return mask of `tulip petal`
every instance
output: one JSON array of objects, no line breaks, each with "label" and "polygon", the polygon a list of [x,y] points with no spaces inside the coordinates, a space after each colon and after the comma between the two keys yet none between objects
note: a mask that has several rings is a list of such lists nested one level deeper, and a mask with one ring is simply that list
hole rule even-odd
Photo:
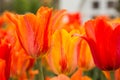
[{"label": "tulip petal", "polygon": [[96,43],[95,32],[95,23],[94,25],[95,21],[93,20],[91,20],[85,23],[85,30],[88,37],[88,38],[93,39]]},{"label": "tulip petal", "polygon": [[[109,23],[108,22],[105,18],[99,17],[92,22],[92,20],[87,22],[85,26],[87,35],[87,38],[85,38],[88,43],[90,46],[94,61],[95,61],[95,63],[97,66],[98,67],[103,70],[114,70],[118,68],[119,68],[120,63],[119,58],[120,57],[119,54],[120,51],[118,50],[120,50],[119,47],[119,45],[120,41],[119,43],[120,36],[119,38],[120,32],[119,26],[115,25],[112,25]],[[89,25],[94,24],[94,26],[93,27]],[[89,30],[90,28],[90,32]],[[93,28],[95,29],[92,29]],[[92,30],[94,31],[91,31]],[[92,33],[93,32],[95,33]]]},{"label": "tulip petal", "polygon": [[6,76],[5,78],[6,74],[5,73],[5,69],[6,65],[4,60],[0,59],[0,80],[7,80]]},{"label": "tulip petal", "polygon": [[110,50],[112,55],[113,63],[112,62],[113,66],[116,66],[116,68],[119,68],[120,66],[120,59],[119,61],[120,53],[120,25],[118,25],[114,30],[112,35],[110,39],[111,39],[110,46]]},{"label": "tulip petal", "polygon": [[109,53],[111,52],[107,50],[109,50],[109,46],[110,40],[109,40],[111,36],[113,30],[112,29],[110,24],[109,24],[104,20],[102,19],[104,18],[99,18],[97,19],[96,20],[96,24],[95,33],[96,39],[96,43],[98,47],[99,53],[101,54],[97,54],[97,55],[102,57],[101,61],[101,65],[104,64],[109,64],[109,65],[105,67],[110,67],[108,66],[112,64],[110,64],[111,62],[110,60],[109,62],[110,56],[111,56],[113,55]]},{"label": "tulip petal", "polygon": [[40,51],[44,53],[45,52],[47,51],[49,47],[49,42],[50,44],[49,39],[51,39],[51,33],[50,29],[51,29],[49,26],[52,13],[52,9],[45,7],[41,7],[37,12],[38,22],[39,20],[39,25],[37,33],[41,32],[42,33],[36,36],[37,37],[37,41],[39,44],[40,46],[41,44],[40,48],[41,46],[40,50],[41,49]]},{"label": "tulip petal", "polygon": [[15,27],[18,27],[16,28],[19,40],[22,46],[27,52],[29,54],[33,56],[34,56],[35,53],[38,53],[38,46],[35,40],[35,34],[33,30],[33,29],[36,25],[35,26],[36,22],[36,16],[32,14],[28,13],[30,14],[23,15],[25,16],[21,16],[17,17],[20,19],[18,19],[16,24],[17,24],[19,25]]},{"label": "tulip petal", "polygon": [[11,59],[11,55],[10,51],[11,49],[9,45],[7,44],[4,44],[0,45],[0,59],[6,60],[5,61],[6,65],[5,69],[5,73],[6,79],[8,79],[10,75],[10,71]]},{"label": "tulip petal", "polygon": [[56,31],[54,30],[60,29],[62,27],[59,25],[63,23],[61,23],[62,21],[62,20],[66,13],[66,10],[61,10],[56,12],[55,13],[54,15],[51,19],[50,27],[51,25],[52,27],[52,33]]},{"label": "tulip petal", "polygon": [[49,55],[48,53],[47,61],[48,59],[48,64],[49,64],[54,73],[58,74],[62,73],[66,74],[70,73],[69,74],[73,72],[76,68],[77,64],[77,52],[76,47],[78,39],[78,37],[71,37],[71,33],[70,35],[66,30],[62,29],[60,30],[56,30],[53,35],[52,38],[52,45]]}]

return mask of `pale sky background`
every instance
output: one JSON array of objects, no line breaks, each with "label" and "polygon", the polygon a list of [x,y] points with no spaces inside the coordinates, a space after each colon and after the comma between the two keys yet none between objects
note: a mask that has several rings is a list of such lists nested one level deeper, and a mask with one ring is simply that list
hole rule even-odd
[{"label": "pale sky background", "polygon": [[78,11],[80,3],[80,0],[60,0],[60,9],[66,9],[71,12],[75,12]]}]

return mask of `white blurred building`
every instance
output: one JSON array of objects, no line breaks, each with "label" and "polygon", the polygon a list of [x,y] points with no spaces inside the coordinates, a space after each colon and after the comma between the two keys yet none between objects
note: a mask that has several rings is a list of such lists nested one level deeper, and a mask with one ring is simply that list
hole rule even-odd
[{"label": "white blurred building", "polygon": [[116,10],[114,8],[118,0],[60,0],[59,3],[60,1],[59,8],[62,9],[66,9],[70,12],[80,12],[82,16],[83,22],[87,20],[95,17],[99,15],[106,15],[112,18],[116,17],[118,14]]}]

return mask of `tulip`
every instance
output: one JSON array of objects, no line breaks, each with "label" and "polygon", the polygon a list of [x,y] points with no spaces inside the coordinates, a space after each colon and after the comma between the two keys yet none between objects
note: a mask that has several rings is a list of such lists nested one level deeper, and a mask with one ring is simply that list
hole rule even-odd
[{"label": "tulip", "polygon": [[[33,69],[38,69],[39,73],[38,71],[39,75],[38,73],[35,78],[42,80],[44,80],[44,76],[43,74],[41,62],[41,58],[44,54],[48,52],[50,47],[51,47],[51,40],[52,32],[53,34],[55,29],[54,27],[58,24],[56,24],[60,17],[61,16],[56,16],[56,14],[57,13],[53,14],[52,13],[52,9],[50,8],[45,7],[41,7],[37,12],[36,15],[32,14],[33,13],[29,13],[22,15],[15,15],[11,13],[6,13],[6,15],[8,18],[10,20],[15,24],[16,28],[17,35],[20,43],[23,48],[26,52],[24,52],[28,55],[32,56],[36,60],[36,64],[34,64],[34,66],[38,66]],[[58,10],[57,14],[58,12],[59,14],[65,11],[59,12]],[[54,15],[55,15],[55,16],[51,16]],[[55,17],[57,18],[52,18]]]},{"label": "tulip", "polygon": [[37,12],[37,14],[35,15],[31,13],[28,13],[24,15],[13,15],[12,13],[8,13],[6,14],[8,17],[16,26],[17,35],[22,46],[27,53],[28,54],[34,57],[38,57],[43,54],[47,52],[46,51],[50,48],[49,47],[50,31],[49,28],[50,30],[49,25],[50,19],[51,17],[52,9],[45,7],[41,7]]},{"label": "tulip", "polygon": [[78,55],[79,53],[78,58],[78,64],[79,68],[82,68],[84,70],[90,70],[94,68],[95,66],[92,55],[91,56],[91,52],[89,46],[85,40],[81,40],[78,46],[80,47],[79,50]]},{"label": "tulip", "polygon": [[114,76],[114,80],[120,80],[120,69],[117,69],[114,74],[115,78]]},{"label": "tulip", "polygon": [[[61,14],[65,12],[63,11],[59,11],[52,16],[52,9],[50,8],[45,7],[41,7],[37,12],[36,15],[32,14],[33,13],[29,13],[22,15],[15,15],[11,13],[6,13],[6,15],[16,26],[17,35],[21,44],[22,48],[23,47],[27,54],[33,57],[38,57],[44,55],[49,49],[50,48],[51,36],[53,32],[51,31],[54,31],[55,26],[57,26],[57,22],[58,22],[60,17],[62,16]],[[57,15],[59,14],[60,16]]]},{"label": "tulip", "polygon": [[6,65],[5,68],[5,72],[6,80],[8,80],[10,75],[10,69],[11,61],[10,54],[11,56],[10,51],[10,47],[6,44],[1,44],[0,47],[0,53],[1,51],[0,55],[0,59],[6,60],[5,61]]},{"label": "tulip", "polygon": [[71,14],[69,13],[67,14],[68,18],[68,24],[79,24],[80,26],[81,22],[81,18],[80,13],[73,13]]},{"label": "tulip", "polygon": [[83,73],[81,69],[79,69],[71,76],[71,80],[93,80],[89,77],[84,75],[83,77]]},{"label": "tulip", "polygon": [[99,17],[94,20],[90,20],[85,23],[85,27],[87,36],[86,38],[84,37],[88,43],[90,47],[94,61],[97,67],[101,69],[102,70],[114,70],[119,68],[120,66],[120,49],[119,45],[120,41],[120,24],[114,25],[112,24],[103,17]]},{"label": "tulip", "polygon": [[[12,50],[12,54],[11,67],[11,73],[13,78],[16,77],[20,78],[22,76],[25,74],[26,74],[26,72],[30,70],[33,66],[34,62],[34,58],[29,57],[31,56],[26,55],[24,50],[21,48],[21,49],[17,51],[18,50],[15,51],[14,49],[14,53]],[[15,64],[17,65],[14,65]]]},{"label": "tulip", "polygon": [[[4,15],[4,14],[1,16],[2,24],[7,24],[5,26],[1,26],[0,29],[0,59],[4,61],[5,62],[1,62],[1,66],[2,64],[1,69],[5,72],[4,73],[3,75],[6,77],[3,79],[1,79],[1,77],[2,73],[0,72],[1,73],[0,78],[0,80],[8,80],[10,75],[11,60],[11,50],[13,47],[14,41],[15,43],[15,38],[13,34],[15,33],[12,31],[12,25],[12,24],[8,22]],[[11,28],[8,29],[8,26],[11,27]],[[2,69],[3,66],[5,68]]]},{"label": "tulip", "polygon": [[69,80],[71,79],[67,76],[63,74],[61,74],[57,76],[50,79],[51,80]]},{"label": "tulip", "polygon": [[5,80],[8,80],[10,75],[10,71],[11,61],[11,55],[10,50],[11,52],[11,47],[10,43],[7,43],[8,39],[7,41],[5,37],[7,36],[5,32],[1,30],[0,31],[0,59],[4,60],[5,64],[5,71],[4,76],[5,74]]},{"label": "tulip", "polygon": [[54,35],[53,33],[52,42],[51,41],[52,45],[52,46],[47,56],[47,60],[50,67],[52,71],[56,74],[68,74],[66,75],[73,73],[77,66],[77,47],[78,37],[71,36],[71,34],[66,31],[67,30],[62,29],[60,30],[55,31]]},{"label": "tulip", "polygon": [[76,29],[78,29],[76,30],[80,29],[81,25],[81,21],[80,14],[79,13],[75,13],[69,14],[71,13],[66,13],[66,15],[62,18],[67,20],[65,21],[66,20],[63,21],[64,25],[62,25],[64,29],[65,29],[70,32],[71,30]]},{"label": "tulip", "polygon": [[[19,80],[23,80],[27,79],[27,76],[30,75],[29,71],[30,71],[33,66],[34,66],[35,58],[33,58],[29,55],[27,55],[25,50],[24,50],[20,44],[19,39],[17,38],[15,33],[13,34],[16,38],[14,44],[12,47],[11,54],[12,54],[11,57],[11,78],[14,79],[14,78]],[[13,32],[11,33],[15,32],[15,29],[13,27],[9,26],[8,27],[9,32]],[[15,64],[17,65],[14,65]]]},{"label": "tulip", "polygon": [[[77,55],[78,53],[77,59],[78,57],[78,62],[77,60],[79,68],[83,68],[81,69],[87,71],[85,70],[89,70],[95,67],[95,66],[91,53],[88,43],[83,39],[81,37],[80,40],[77,46],[78,46],[77,51],[78,52]],[[80,36],[80,37],[84,35],[85,35],[85,31],[84,27],[80,27],[80,28],[76,30],[76,29],[71,31],[70,34],[73,36]]]},{"label": "tulip", "polygon": [[0,80],[6,80],[5,73],[5,69],[6,65],[4,60],[0,59]]}]

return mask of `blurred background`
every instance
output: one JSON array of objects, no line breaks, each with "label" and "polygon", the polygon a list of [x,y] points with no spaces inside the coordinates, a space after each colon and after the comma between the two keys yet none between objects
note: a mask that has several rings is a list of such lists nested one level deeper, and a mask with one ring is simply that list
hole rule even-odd
[{"label": "blurred background", "polygon": [[71,12],[75,12],[73,11],[77,12],[76,11],[80,12],[83,18],[83,21],[85,21],[91,18],[95,18],[96,16],[101,15],[109,16],[110,18],[114,18],[119,16],[119,15],[118,11],[119,13],[120,3],[119,4],[120,0],[74,0],[76,1],[72,0],[61,0],[60,2],[60,6],[58,7],[62,8],[60,9],[65,8]]},{"label": "blurred background", "polygon": [[58,8],[58,0],[53,1],[51,0],[0,0],[0,13],[1,13],[6,10],[12,11],[17,13],[22,14],[28,12],[30,12],[35,13],[37,9],[41,6],[46,6],[56,8]]},{"label": "blurred background", "polygon": [[55,9],[66,9],[70,12],[79,12],[81,14],[82,18],[82,20],[83,22],[89,19],[94,18],[99,15],[106,15],[110,17],[110,18],[114,18],[120,16],[119,14],[120,10],[120,0],[0,0],[0,13],[2,13],[2,12],[7,10],[21,14],[28,12],[30,12],[35,13],[37,9],[41,6],[46,6],[51,7]]}]

